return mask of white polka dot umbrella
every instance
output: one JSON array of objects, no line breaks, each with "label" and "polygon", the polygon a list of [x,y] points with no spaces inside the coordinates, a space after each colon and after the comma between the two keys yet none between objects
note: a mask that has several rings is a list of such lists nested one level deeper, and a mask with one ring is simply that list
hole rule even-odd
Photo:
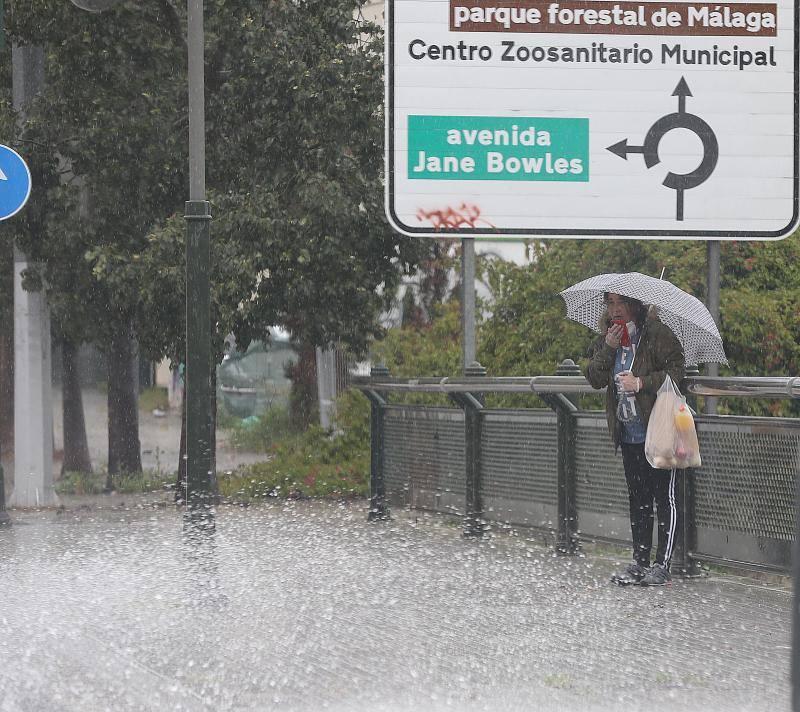
[{"label": "white polka dot umbrella", "polygon": [[727,363],[721,336],[712,316],[702,302],[667,281],[658,279],[637,272],[601,274],[582,281],[560,292],[566,303],[567,317],[598,331],[600,318],[605,309],[604,294],[610,292],[634,298],[656,307],[659,318],[672,330],[683,346],[687,365],[695,365],[699,363]]}]

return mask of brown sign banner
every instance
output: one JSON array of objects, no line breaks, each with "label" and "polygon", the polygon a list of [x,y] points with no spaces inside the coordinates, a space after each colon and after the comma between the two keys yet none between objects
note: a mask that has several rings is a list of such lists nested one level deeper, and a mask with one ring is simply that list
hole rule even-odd
[{"label": "brown sign banner", "polygon": [[457,32],[494,32],[635,35],[775,37],[777,29],[777,3],[714,3],[642,2],[595,0],[470,0],[466,1],[450,0],[450,30]]}]

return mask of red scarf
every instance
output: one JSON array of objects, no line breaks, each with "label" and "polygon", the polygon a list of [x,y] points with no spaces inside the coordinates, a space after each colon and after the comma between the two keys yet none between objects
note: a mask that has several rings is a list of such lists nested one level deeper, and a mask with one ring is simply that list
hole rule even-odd
[{"label": "red scarf", "polygon": [[611,322],[615,325],[619,325],[623,326],[620,345],[626,348],[631,346],[631,341],[630,336],[626,322],[620,319],[616,319]]}]

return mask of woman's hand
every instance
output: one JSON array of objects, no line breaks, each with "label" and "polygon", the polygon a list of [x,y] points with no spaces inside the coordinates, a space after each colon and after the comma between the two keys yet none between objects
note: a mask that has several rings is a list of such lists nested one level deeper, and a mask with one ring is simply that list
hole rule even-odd
[{"label": "woman's hand", "polygon": [[641,380],[629,371],[618,373],[617,379],[624,392],[629,392],[638,393],[641,388]]},{"label": "woman's hand", "polygon": [[615,349],[620,347],[622,338],[623,330],[627,328],[626,325],[612,324],[607,331],[605,339],[606,344]]}]

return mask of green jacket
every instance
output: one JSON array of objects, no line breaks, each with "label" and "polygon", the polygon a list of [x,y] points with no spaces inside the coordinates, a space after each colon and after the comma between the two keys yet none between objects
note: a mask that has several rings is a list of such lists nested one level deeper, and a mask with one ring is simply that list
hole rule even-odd
[{"label": "green jacket", "polygon": [[[647,319],[641,335],[632,371],[634,375],[642,378],[642,387],[635,397],[637,407],[646,428],[655,402],[658,390],[665,380],[665,374],[669,374],[676,385],[680,385],[684,377],[685,359],[682,346],[671,330],[659,320],[651,317]],[[617,397],[613,374],[616,350],[605,343],[605,335],[601,335],[591,345],[588,353],[589,359],[585,372],[586,377],[592,387],[599,389],[606,387],[605,407],[609,430],[616,449],[621,441],[621,426],[616,417]]]}]

